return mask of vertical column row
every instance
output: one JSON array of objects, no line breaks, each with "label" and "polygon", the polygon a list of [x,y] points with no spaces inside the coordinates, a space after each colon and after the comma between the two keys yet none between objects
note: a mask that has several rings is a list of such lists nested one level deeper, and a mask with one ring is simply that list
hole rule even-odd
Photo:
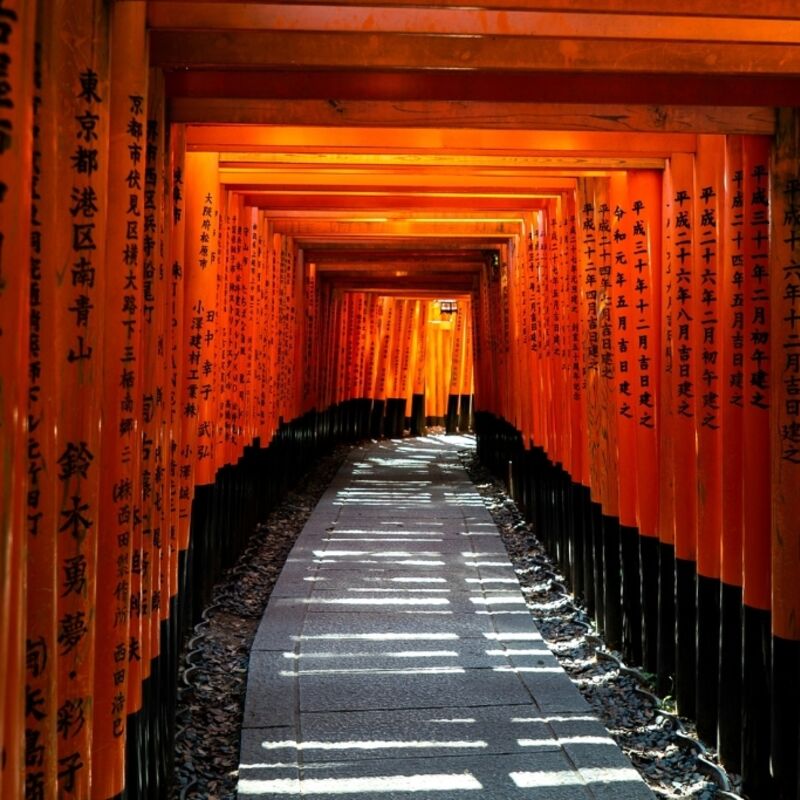
[{"label": "vertical column row", "polygon": [[796,113],[782,112],[777,148],[758,137],[698,136],[696,153],[673,153],[663,172],[631,171],[578,180],[575,195],[576,261],[568,235],[570,198],[553,199],[532,214],[525,254],[487,267],[481,278],[476,317],[480,453],[499,474],[510,477],[515,494],[592,613],[610,645],[658,674],[660,691],[675,694],[680,712],[697,720],[701,736],[719,747],[726,763],[743,771],[746,792],[795,799],[797,782],[797,675],[798,539],[794,437],[796,305],[798,126]]}]

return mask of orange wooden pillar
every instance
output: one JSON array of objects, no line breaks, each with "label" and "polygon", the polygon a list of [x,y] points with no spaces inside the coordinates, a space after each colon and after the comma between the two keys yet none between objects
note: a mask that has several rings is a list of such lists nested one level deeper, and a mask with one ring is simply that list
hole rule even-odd
[{"label": "orange wooden pillar", "polygon": [[522,220],[523,232],[518,255],[519,281],[519,318],[518,316],[520,350],[519,355],[519,385],[521,409],[521,432],[525,453],[525,484],[522,500],[522,505],[527,516],[531,514],[532,508],[530,485],[531,475],[531,460],[530,451],[533,437],[532,418],[532,409],[533,395],[531,388],[533,369],[532,364],[533,356],[531,343],[533,294],[531,289],[533,280],[533,265],[532,234],[530,218],[526,216]]},{"label": "orange wooden pillar", "polygon": [[658,322],[661,336],[660,367],[657,373],[657,401],[659,501],[658,513],[659,563],[659,615],[657,657],[658,661],[657,675],[659,692],[666,695],[672,691],[676,655],[675,642],[675,501],[674,438],[675,401],[674,384],[677,379],[677,363],[674,321],[678,309],[675,299],[675,287],[678,259],[673,260],[673,221],[671,212],[673,193],[672,170],[667,161],[662,183],[663,233],[661,252],[663,263],[662,276],[661,307]]},{"label": "orange wooden pillar", "polygon": [[[527,291],[525,284],[527,273],[527,237],[514,237],[509,244],[511,267],[510,272],[511,324],[511,363],[515,366],[511,372],[513,425],[520,432],[523,446],[523,457],[529,446],[527,426],[528,393],[527,388],[528,374],[523,365],[529,356],[529,343],[527,333],[525,314]],[[466,326],[460,317],[457,321],[454,343],[458,353],[457,373],[462,374]],[[513,476],[517,484],[515,488],[515,498],[519,505],[524,505],[523,479],[525,468],[521,461]],[[459,400],[456,396],[454,405],[457,426]],[[464,304],[459,302],[459,316],[462,312]],[[461,377],[456,377],[456,382],[461,383]]]},{"label": "orange wooden pillar", "polygon": [[373,388],[373,377],[378,343],[377,298],[375,294],[370,293],[365,299],[364,318],[364,361],[361,373],[361,384],[359,388],[359,396],[362,400],[364,407],[362,412],[365,416],[362,432],[363,436],[369,434],[369,418],[371,411]]},{"label": "orange wooden pillar", "polygon": [[446,426],[451,369],[453,353],[453,341],[455,329],[455,319],[453,314],[443,313],[439,305],[439,331],[441,346],[437,368],[437,382],[439,402],[437,411],[437,415],[442,426]]},{"label": "orange wooden pillar", "polygon": [[402,438],[405,402],[403,398],[404,388],[401,381],[401,363],[407,340],[407,328],[408,302],[401,298],[393,298],[392,302],[395,308],[390,357],[387,365],[388,369],[386,395],[386,426],[385,435],[395,438]]},{"label": "orange wooden pillar", "polygon": [[[353,401],[355,421],[354,436],[359,439],[364,437],[368,429],[369,419],[369,402],[366,398],[365,391],[365,380],[369,370],[369,354],[371,346],[371,315],[375,296],[370,293],[364,293],[360,305],[356,323],[358,344],[358,350],[356,368],[356,382],[353,388]],[[402,413],[405,417],[405,398],[402,403],[404,407]]]},{"label": "orange wooden pillar", "polygon": [[[406,427],[405,422],[410,415],[407,411],[408,405],[407,399],[409,395],[409,381],[412,345],[412,334],[415,318],[416,301],[412,299],[403,299],[403,324],[400,343],[400,350],[398,376],[395,392],[397,424],[396,433],[402,436]],[[360,347],[358,357],[359,363],[363,363],[363,349]],[[359,341],[364,337],[359,336]]]},{"label": "orange wooden pillar", "polygon": [[[535,389],[538,400],[539,427],[538,434],[538,446],[545,461],[552,457],[553,437],[553,421],[551,399],[551,359],[552,331],[551,326],[552,302],[550,282],[551,254],[551,243],[549,233],[551,226],[551,209],[549,204],[538,214],[537,237],[537,244],[535,248],[536,294],[538,301],[536,310],[537,318],[537,330],[536,334],[538,355],[537,383]],[[545,483],[542,498],[542,510],[545,511],[550,503],[550,490],[549,483]],[[542,532],[548,540],[551,528],[549,520],[540,519]]]},{"label": "orange wooden pillar", "polygon": [[302,370],[303,342],[302,338],[304,326],[303,314],[304,302],[304,287],[303,283],[304,267],[304,258],[302,249],[293,241],[293,261],[292,284],[293,310],[293,323],[292,330],[293,336],[291,361],[292,365],[292,418],[298,420],[302,413]]},{"label": "orange wooden pillar", "polygon": [[[150,70],[148,82],[147,162],[144,192],[144,269],[146,281],[152,269],[154,285],[151,289],[157,300],[152,311],[157,331],[156,348],[158,362],[154,400],[158,415],[153,481],[154,491],[150,522],[153,556],[153,574],[150,598],[152,656],[154,660],[151,675],[153,690],[150,700],[153,744],[153,780],[161,782],[172,759],[170,754],[172,725],[171,714],[175,669],[178,643],[171,626],[170,596],[175,568],[175,556],[172,534],[176,529],[175,508],[172,504],[173,484],[171,477],[171,429],[174,425],[171,389],[173,331],[171,325],[171,285],[169,251],[170,200],[169,159],[163,72]],[[143,288],[147,299],[148,286],[146,282]]]},{"label": "orange wooden pillar", "polygon": [[601,181],[596,194],[599,263],[598,270],[598,317],[600,360],[597,400],[600,423],[600,478],[603,484],[603,562],[606,622],[605,633],[610,646],[618,648],[622,645],[622,590],[621,575],[619,479],[619,437],[617,421],[617,395],[616,378],[619,367],[614,342],[614,329],[616,322],[614,275],[615,247],[613,227],[614,207],[609,181]]},{"label": "orange wooden pillar", "polygon": [[216,154],[187,152],[185,156],[184,186],[185,248],[183,271],[184,295],[184,372],[182,394],[182,453],[192,466],[193,478],[190,530],[182,576],[182,625],[185,629],[199,612],[204,600],[201,587],[191,580],[204,567],[213,529],[216,430],[217,414],[215,387],[218,383],[217,361],[218,357],[217,296],[220,195]]},{"label": "orange wooden pillar", "polygon": [[722,513],[720,621],[719,697],[718,749],[723,762],[736,772],[741,770],[742,716],[742,659],[743,619],[742,611],[743,475],[744,340],[745,312],[744,273],[745,207],[742,136],[729,136],[726,142],[726,209],[719,286],[721,300],[720,333],[722,346],[721,381],[722,387],[721,414],[725,440],[722,462]]},{"label": "orange wooden pillar", "polygon": [[[767,733],[769,697],[778,687],[770,684],[770,676],[771,537],[770,469],[774,443],[770,438],[770,408],[777,364],[770,346],[770,282],[775,271],[770,265],[770,216],[774,221],[778,247],[781,237],[777,216],[769,208],[770,180],[770,149],[768,140],[745,136],[742,141],[742,186],[744,214],[741,239],[743,254],[741,291],[744,296],[741,357],[742,383],[742,422],[741,437],[743,453],[741,481],[742,495],[743,674],[742,697],[742,766],[743,780],[749,793],[770,795],[774,790],[769,777],[770,743]],[[782,734],[773,744],[772,756],[786,742]],[[739,246],[740,237],[737,231],[730,242]],[[796,759],[796,737],[791,760]]]},{"label": "orange wooden pillar", "polygon": [[269,224],[264,232],[268,245],[266,254],[267,264],[267,276],[269,287],[267,294],[267,323],[264,328],[267,334],[266,347],[269,367],[266,379],[268,408],[268,438],[265,438],[265,443],[269,443],[278,425],[279,406],[278,377],[278,338],[280,307],[280,294],[278,290],[280,275],[280,238],[274,232]]},{"label": "orange wooden pillar", "polygon": [[237,274],[240,242],[236,232],[240,217],[239,195],[221,186],[219,206],[218,276],[216,288],[216,332],[217,366],[213,388],[214,406],[212,413],[214,424],[214,470],[221,478],[220,492],[216,493],[215,502],[223,502],[229,478],[227,467],[234,447],[235,402],[232,390],[232,378],[236,370],[233,342],[236,326],[233,292],[238,292]]},{"label": "orange wooden pillar", "polygon": [[[56,282],[45,279],[44,260],[48,249],[43,234],[54,225],[48,220],[49,229],[42,230],[45,219],[42,204],[44,147],[53,148],[53,141],[43,139],[43,120],[48,119],[52,133],[52,114],[42,117],[42,63],[40,50],[32,72],[36,100],[33,130],[30,231],[30,286],[27,311],[29,316],[27,381],[18,382],[27,388],[27,470],[25,530],[28,544],[27,561],[26,625],[19,628],[20,635],[25,634],[25,676],[15,682],[11,668],[3,667],[8,687],[23,684],[28,711],[15,727],[20,734],[24,731],[27,749],[24,783],[33,790],[53,794],[57,785],[57,730],[54,720],[57,710],[57,563],[58,515],[56,486],[58,473],[54,442],[47,432],[57,421],[57,380],[52,349],[57,321],[55,310]],[[12,784],[0,783],[1,791],[13,795],[20,787],[14,784],[15,774],[9,773]],[[6,763],[10,769],[21,762],[8,750]],[[13,241],[4,239],[4,253],[14,247]],[[12,658],[11,649],[2,643],[1,648]],[[26,161],[21,157],[13,162],[21,167]],[[36,31],[38,38],[41,23],[39,16]],[[24,233],[24,223],[20,223],[19,233]],[[19,197],[27,196],[21,187]],[[3,497],[12,497],[3,489]],[[46,164],[53,164],[52,155]],[[3,175],[15,175],[4,170]]]},{"label": "orange wooden pillar", "polygon": [[[215,340],[217,359],[212,388],[213,404],[210,416],[213,421],[214,474],[221,478],[220,491],[214,493],[215,511],[223,503],[229,476],[225,468],[228,464],[233,446],[233,401],[230,381],[235,368],[232,346],[232,339],[235,326],[235,317],[231,310],[233,286],[238,258],[238,241],[235,236],[238,219],[238,195],[221,185],[219,194],[218,217],[218,260],[216,289]],[[212,552],[216,551],[217,540],[215,535]]]},{"label": "orange wooden pillar", "polygon": [[576,200],[579,212],[579,248],[580,316],[583,375],[582,387],[584,398],[581,417],[581,425],[584,441],[582,479],[587,510],[587,517],[585,525],[584,590],[588,610],[602,631],[605,623],[602,560],[602,498],[598,462],[598,447],[599,421],[597,415],[597,397],[600,361],[598,315],[599,258],[595,187],[594,179],[579,179]]},{"label": "orange wooden pillar", "polygon": [[721,410],[724,389],[721,372],[722,343],[720,286],[724,224],[726,213],[724,174],[725,142],[723,136],[699,135],[695,171],[694,208],[695,248],[691,290],[694,301],[693,342],[694,370],[691,377],[695,388],[695,430],[697,454],[697,674],[696,683],[702,690],[697,692],[696,716],[698,732],[705,740],[715,746],[717,736],[720,609],[720,563],[722,528],[722,485],[723,421]]},{"label": "orange wooden pillar", "polygon": [[[26,635],[26,546],[36,548],[36,538],[27,535],[31,519],[37,520],[43,511],[39,491],[46,450],[42,452],[42,415],[36,354],[30,351],[33,336],[38,336],[38,273],[31,260],[31,201],[33,185],[33,166],[34,55],[36,4],[13,1],[0,9],[0,62],[3,66],[3,88],[0,106],[0,321],[0,536],[0,672],[3,676],[0,686],[0,794],[10,797],[23,796],[26,761],[42,775],[47,761],[53,783],[52,744],[47,744],[37,718],[25,720],[26,678],[30,691],[40,690],[42,699],[52,708],[52,696],[29,670],[27,676],[23,670],[26,648],[34,639]],[[33,607],[40,600],[48,607],[47,597],[33,596]],[[25,742],[32,738],[36,746],[24,753]],[[44,564],[46,578],[54,565]]]},{"label": "orange wooden pillar", "polygon": [[[333,412],[335,403],[335,375],[336,357],[338,353],[338,343],[336,337],[338,330],[340,311],[340,293],[327,284],[325,294],[322,299],[321,306],[325,313],[326,345],[326,352],[323,360],[322,383],[324,394],[324,406]],[[337,432],[332,429],[332,432],[335,436]]]},{"label": "orange wooden pillar", "polygon": [[585,454],[583,423],[584,388],[583,383],[583,353],[581,345],[580,283],[581,275],[579,267],[578,236],[580,224],[576,192],[571,192],[564,197],[566,230],[564,239],[565,255],[564,282],[563,349],[564,401],[568,411],[568,483],[566,487],[572,542],[571,564],[572,568],[572,585],[576,596],[585,598],[587,556],[590,500],[583,484],[583,474]]},{"label": "orange wooden pillar", "polygon": [[406,378],[405,409],[405,415],[410,421],[410,431],[412,435],[419,435],[418,424],[415,415],[416,410],[414,399],[414,383],[419,355],[419,334],[420,328],[421,302],[418,298],[411,302],[411,315],[409,337],[409,353]]},{"label": "orange wooden pillar", "polygon": [[673,272],[671,277],[672,375],[672,462],[675,502],[676,608],[676,696],[680,712],[692,716],[696,706],[696,641],[697,475],[695,432],[696,399],[698,391],[695,380],[695,351],[696,299],[694,295],[694,270],[698,269],[697,234],[693,227],[697,201],[694,179],[694,159],[692,155],[680,153],[671,157],[671,195],[669,199],[670,239]]},{"label": "orange wooden pillar", "polygon": [[354,430],[355,424],[354,406],[351,401],[355,395],[358,378],[358,366],[357,362],[360,346],[358,335],[358,321],[364,301],[364,294],[360,292],[347,292],[346,297],[346,306],[342,321],[342,338],[340,344],[342,356],[341,363],[341,373],[340,400],[342,412],[343,432],[348,439]]},{"label": "orange wooden pillar", "polygon": [[[260,334],[263,310],[262,297],[262,267],[259,212],[255,207],[249,207],[247,211],[250,236],[249,262],[247,266],[249,281],[247,300],[247,338],[245,344],[248,391],[247,404],[247,432],[245,439],[248,445],[255,447],[258,434],[258,423],[260,412],[260,404],[259,400],[260,386],[259,377],[261,353],[261,343]],[[314,406],[311,383],[309,377],[314,365],[314,354],[307,351],[304,358],[305,372],[304,394],[309,400],[309,409]],[[313,304],[307,304],[306,325],[312,326],[311,308]],[[307,272],[305,277],[307,293],[312,285]]]},{"label": "orange wooden pillar", "polygon": [[383,437],[386,399],[386,387],[387,367],[391,350],[391,337],[394,308],[393,298],[381,297],[379,301],[380,326],[380,335],[375,366],[374,389],[371,428],[371,434],[374,439]]},{"label": "orange wooden pillar", "polygon": [[452,339],[452,356],[450,367],[446,415],[446,433],[454,433],[458,432],[458,418],[459,398],[462,369],[462,358],[464,343],[465,320],[461,303],[457,302],[454,314],[455,324]]},{"label": "orange wooden pillar", "polygon": [[[772,497],[772,651],[773,655],[772,714],[772,765],[776,781],[774,797],[795,800],[800,794],[797,775],[799,751],[797,722],[800,705],[797,676],[800,672],[800,497],[800,293],[800,118],[795,108],[778,112],[778,125],[772,164],[772,219],[774,224],[770,265],[772,311],[770,331],[773,365],[772,406],[770,426]],[[745,529],[745,559],[749,555]]]},{"label": "orange wooden pillar", "polygon": [[[478,362],[480,369],[477,398],[478,408],[481,412],[496,414],[496,385],[493,373],[493,361],[494,337],[490,310],[492,304],[491,287],[499,278],[499,264],[495,262],[495,257],[490,255],[481,273],[479,293],[480,311],[477,328],[478,335],[477,344]],[[426,340],[425,353],[430,344]],[[426,338],[428,332],[426,326]]]},{"label": "orange wooden pillar", "polygon": [[470,381],[470,365],[472,356],[470,331],[472,326],[471,311],[471,304],[468,298],[463,298],[458,300],[458,313],[461,317],[461,331],[459,351],[458,381],[455,392],[458,396],[457,423],[458,430],[462,433],[466,433],[469,429],[469,407],[471,391]]},{"label": "orange wooden pillar", "polygon": [[552,474],[552,491],[555,503],[554,526],[554,536],[562,570],[569,581],[573,580],[572,557],[574,548],[570,520],[567,513],[566,478],[570,468],[570,445],[569,406],[565,376],[566,331],[567,327],[568,301],[566,282],[568,265],[566,196],[562,194],[551,205],[551,214],[549,231],[550,247],[549,269],[551,345],[550,366],[549,372],[551,387],[550,404],[552,408],[553,438],[551,460],[555,468]]},{"label": "orange wooden pillar", "polygon": [[189,367],[188,338],[186,331],[185,276],[186,233],[185,192],[185,126],[172,124],[169,129],[169,181],[170,207],[169,224],[170,320],[172,361],[170,377],[172,414],[170,448],[170,475],[175,485],[176,525],[174,544],[177,549],[176,564],[171,591],[177,602],[179,576],[183,573],[188,545],[193,485],[193,461],[191,457],[193,442],[188,437],[190,426],[194,424],[194,417],[184,413],[193,407],[187,399],[186,372]]},{"label": "orange wooden pillar", "polygon": [[84,2],[63,6],[41,6],[39,37],[41,49],[41,99],[39,125],[38,233],[41,244],[42,333],[41,372],[47,378],[41,393],[54,397],[52,418],[43,423],[52,434],[54,463],[44,490],[53,498],[54,512],[36,535],[55,544],[45,549],[55,558],[54,583],[48,587],[55,598],[55,641],[47,653],[47,669],[55,672],[57,682],[56,701],[48,708],[43,699],[31,716],[56,729],[57,747],[55,771],[60,798],[90,797],[92,766],[91,740],[95,707],[94,699],[97,539],[101,509],[100,478],[104,332],[106,327],[104,293],[106,250],[105,236],[109,161],[108,6],[101,2]]},{"label": "orange wooden pillar", "polygon": [[[536,398],[536,416],[537,422],[535,436],[542,460],[542,467],[546,461],[549,436],[549,411],[547,402],[548,374],[547,352],[548,348],[547,307],[547,254],[548,250],[547,229],[547,209],[541,209],[536,216],[534,239],[534,278],[535,314],[536,319],[534,332],[536,359],[535,380],[534,390]],[[541,506],[543,510],[547,498],[543,494]]]},{"label": "orange wooden pillar", "polygon": [[[562,288],[563,298],[562,325],[562,358],[561,362],[563,394],[565,411],[565,456],[568,497],[567,501],[570,514],[576,514],[574,493],[576,476],[580,475],[580,433],[575,426],[580,417],[580,366],[579,355],[577,241],[575,192],[562,193],[563,214],[562,229],[563,267]],[[577,518],[569,522],[573,529],[573,550],[571,560],[573,564],[579,559],[578,548],[583,546],[578,541]],[[581,568],[576,576],[582,583],[582,558],[581,554]]]},{"label": "orange wooden pillar", "polygon": [[615,417],[618,445],[619,469],[616,489],[619,500],[620,546],[620,562],[622,577],[622,634],[623,654],[630,663],[640,664],[642,659],[641,591],[640,587],[638,533],[636,527],[638,459],[637,461],[635,394],[638,381],[639,362],[635,354],[635,272],[633,263],[631,218],[632,214],[627,173],[615,173],[610,180],[613,269],[613,333],[615,357]]},{"label": "orange wooden pillar", "polygon": [[[92,786],[98,797],[111,798],[120,794],[126,786],[126,717],[137,714],[141,708],[140,688],[142,660],[140,593],[135,590],[140,578],[131,574],[132,556],[141,564],[141,529],[137,523],[141,518],[140,450],[142,373],[145,357],[141,344],[144,322],[142,261],[144,229],[143,190],[146,168],[147,57],[143,1],[114,5],[111,22],[111,34],[115,55],[111,68],[112,93],[110,107],[109,188],[104,304],[108,320],[102,356],[107,372],[103,385],[103,421],[100,456],[103,464],[100,487],[101,503],[98,523],[97,642],[95,657],[95,690]],[[140,787],[134,757],[142,752],[143,738],[137,738],[134,724],[133,747],[129,743],[131,792],[137,792]]]},{"label": "orange wooden pillar", "polygon": [[207,486],[213,483],[215,466],[214,449],[215,406],[214,387],[217,376],[215,360],[217,355],[217,298],[216,289],[218,268],[219,204],[221,198],[217,175],[217,156],[213,154],[188,152],[185,157],[186,217],[186,259],[184,276],[188,317],[189,340],[187,376],[187,405],[183,413],[195,420],[197,442],[193,453],[195,464],[195,486]]},{"label": "orange wooden pillar", "polygon": [[334,399],[337,409],[341,434],[345,437],[348,424],[346,399],[348,392],[348,383],[351,377],[353,344],[351,335],[353,318],[353,312],[356,298],[354,293],[345,291],[340,294],[339,316],[337,320],[336,351],[336,364],[334,390]]},{"label": "orange wooden pillar", "polygon": [[470,297],[466,297],[461,305],[465,319],[464,332],[464,341],[462,355],[462,366],[460,391],[459,422],[459,431],[464,432],[472,430],[472,409],[474,389],[474,351],[473,347],[474,335],[473,303]]},{"label": "orange wooden pillar", "polygon": [[423,435],[426,430],[425,407],[426,386],[425,381],[425,366],[428,341],[428,303],[424,301],[417,301],[418,311],[415,340],[416,344],[415,355],[415,361],[411,380],[412,390],[412,433],[416,435]]},{"label": "orange wooden pillar", "polygon": [[448,324],[443,322],[438,302],[432,301],[427,304],[427,317],[425,339],[424,385],[425,389],[425,423],[429,426],[436,426],[441,424],[444,411],[443,405],[444,401],[441,382],[441,375],[439,367],[443,357],[443,324]]},{"label": "orange wooden pillar", "polygon": [[649,672],[656,673],[658,668],[659,548],[658,530],[659,514],[659,387],[661,352],[661,335],[660,324],[662,277],[662,174],[656,171],[633,170],[629,174],[629,234],[631,238],[632,293],[631,334],[632,358],[637,362],[633,398],[636,427],[635,437],[637,472],[636,503],[636,524],[639,535],[639,555],[642,598],[642,663]]}]

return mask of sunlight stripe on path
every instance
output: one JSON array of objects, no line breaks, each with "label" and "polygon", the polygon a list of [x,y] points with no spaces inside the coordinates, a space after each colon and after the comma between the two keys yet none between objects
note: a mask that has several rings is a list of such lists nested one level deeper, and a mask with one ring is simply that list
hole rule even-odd
[{"label": "sunlight stripe on path", "polygon": [[441,774],[384,776],[349,778],[305,779],[301,781],[295,779],[255,780],[244,779],[239,781],[238,790],[240,795],[268,794],[277,795],[304,795],[376,794],[399,792],[422,792],[478,790],[483,788],[480,782],[468,773],[463,774]]}]

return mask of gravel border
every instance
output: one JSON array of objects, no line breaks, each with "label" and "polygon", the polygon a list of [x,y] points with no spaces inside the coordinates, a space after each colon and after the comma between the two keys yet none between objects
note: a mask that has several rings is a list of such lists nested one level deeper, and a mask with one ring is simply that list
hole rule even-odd
[{"label": "gravel border", "polygon": [[[698,740],[692,724],[665,709],[645,675],[622,664],[620,654],[607,649],[581,604],[567,591],[561,574],[499,481],[478,460],[474,449],[459,451],[459,457],[497,525],[519,579],[529,609],[546,642],[593,709],[659,799],[694,797],[698,800],[737,800],[740,778],[721,769],[715,754]],[[182,650],[179,665],[174,778],[169,800],[236,800],[239,752],[250,648],[273,587],[294,542],[323,493],[353,447],[344,444],[322,458],[255,531],[251,541],[237,563],[216,586],[211,601]]]},{"label": "gravel border", "polygon": [[459,457],[497,525],[519,580],[530,611],[544,639],[584,697],[658,798],[737,799],[741,777],[725,772],[714,752],[700,741],[691,722],[672,713],[656,695],[652,682],[647,675],[624,664],[620,653],[607,648],[584,608],[566,588],[564,578],[499,480],[480,463],[474,450],[461,450]]},{"label": "gravel border", "polygon": [[201,621],[184,643],[179,664],[174,772],[170,800],[234,800],[237,796],[241,730],[251,646],[271,593],[293,544],[316,505],[352,448],[342,444],[315,463],[313,467],[256,529],[248,545],[235,566],[228,570],[214,589],[210,604],[204,609]]}]

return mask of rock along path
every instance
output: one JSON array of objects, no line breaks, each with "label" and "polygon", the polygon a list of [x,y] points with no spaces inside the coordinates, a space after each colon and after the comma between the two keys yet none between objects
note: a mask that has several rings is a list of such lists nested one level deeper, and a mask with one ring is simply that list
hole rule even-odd
[{"label": "rock along path", "polygon": [[378,443],[354,450],[315,509],[299,537],[274,588],[251,652],[238,784],[239,798],[323,798],[391,800],[415,797],[436,800],[517,800],[652,800],[653,795],[597,719],[542,640],[532,620],[497,529],[456,456],[467,440],[451,436]]}]

